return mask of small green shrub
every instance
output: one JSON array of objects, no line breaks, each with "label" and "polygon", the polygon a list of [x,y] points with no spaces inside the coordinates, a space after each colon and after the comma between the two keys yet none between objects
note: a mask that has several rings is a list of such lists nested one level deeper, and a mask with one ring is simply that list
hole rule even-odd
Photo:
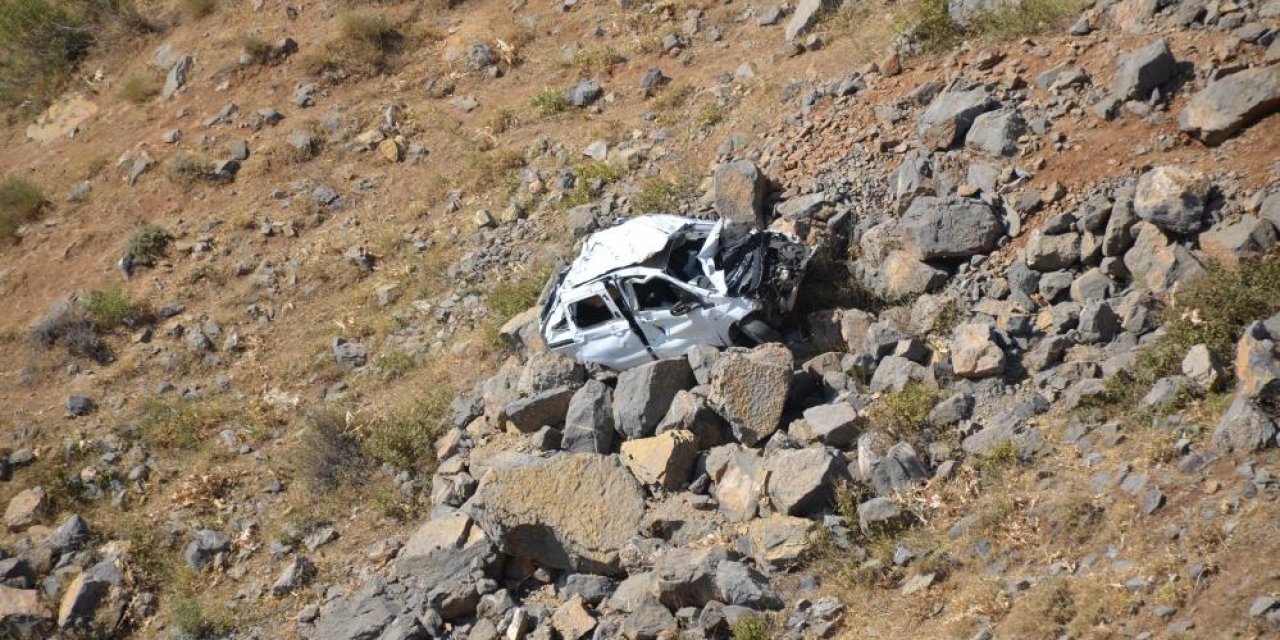
[{"label": "small green shrub", "polygon": [[1011,441],[1007,440],[998,444],[985,454],[975,457],[975,467],[981,476],[992,481],[1000,480],[1007,469],[1014,467],[1020,463],[1020,457],[1016,445]]},{"label": "small green shrub", "polygon": [[695,124],[699,127],[713,127],[723,122],[726,116],[726,111],[724,108],[714,104],[710,104],[702,106],[694,117]]},{"label": "small green shrub", "polygon": [[407,409],[377,421],[369,427],[368,434],[362,442],[362,449],[372,459],[389,463],[401,469],[414,469],[426,475],[434,470],[436,464],[434,442],[446,429],[453,394],[450,389],[438,387],[427,392]]},{"label": "small green shrub", "polygon": [[157,260],[164,256],[172,237],[163,228],[151,224],[147,224],[137,230],[127,239],[124,250],[125,257],[135,266],[154,266]]},{"label": "small green shrub", "polygon": [[1148,385],[1161,377],[1177,373],[1188,350],[1194,345],[1204,343],[1223,362],[1233,362],[1235,344],[1247,323],[1280,312],[1280,259],[1269,258],[1244,260],[1235,268],[1213,263],[1203,276],[1187,284],[1160,313],[1165,335],[1139,353],[1135,374],[1137,381]]},{"label": "small green shrub", "polygon": [[573,54],[570,64],[583,73],[592,73],[608,71],[617,65],[625,62],[626,58],[611,47],[595,47],[597,48],[579,50]]},{"label": "small green shrub", "polygon": [[380,377],[385,381],[390,381],[402,377],[417,366],[417,361],[410,355],[402,351],[397,350],[381,355],[376,362]]},{"label": "small green shrub", "polygon": [[113,285],[105,289],[90,291],[82,300],[82,305],[98,331],[109,332],[121,327],[135,327],[146,323],[150,318],[150,313],[146,306],[130,300],[119,285]]},{"label": "small green shrub", "polygon": [[730,629],[733,640],[768,640],[770,637],[769,625],[767,621],[763,616],[754,615],[742,618],[733,624]]},{"label": "small green shrub", "polygon": [[885,394],[870,410],[870,420],[874,427],[887,429],[897,437],[908,438],[916,435],[927,426],[927,416],[938,400],[938,391],[917,382],[906,384],[902,390]]},{"label": "small green shrub", "polygon": [[530,105],[539,115],[547,116],[562,112],[569,106],[567,100],[561,92],[553,88],[547,87],[530,96]]},{"label": "small green shrub", "polygon": [[188,152],[179,152],[165,164],[164,171],[167,178],[176,183],[190,185],[203,181],[209,181],[213,179],[215,166],[212,161],[201,155]]},{"label": "small green shrub", "polygon": [[948,0],[920,0],[914,7],[910,9],[900,18],[897,30],[917,43],[926,51],[938,51],[953,45],[962,38],[962,33],[952,22],[948,10]]},{"label": "small green shrub", "polygon": [[500,185],[510,191],[514,191],[516,184],[516,170],[525,166],[526,162],[524,158],[518,151],[506,149],[474,153],[467,158],[465,173],[462,180],[465,187],[474,190],[487,190]]},{"label": "small green shrub", "polygon": [[638,213],[676,212],[679,208],[680,191],[674,183],[657,178],[652,178],[645,181],[641,186],[640,191],[631,197],[632,209]]},{"label": "small green shrub", "polygon": [[220,637],[229,631],[231,625],[225,621],[210,617],[204,610],[200,602],[192,595],[181,595],[173,598],[170,605],[169,617],[171,625],[178,631],[182,632],[182,637],[197,640]]},{"label": "small green shrub", "polygon": [[18,230],[21,225],[38,218],[46,204],[46,200],[39,185],[30,179],[19,176],[10,176],[0,183],[0,236],[14,244],[19,240]]},{"label": "small green shrub", "polygon": [[144,104],[159,94],[161,90],[161,82],[156,78],[150,75],[132,75],[121,86],[120,94],[121,98],[133,104]]},{"label": "small green shrub", "polygon": [[1011,40],[1027,36],[1052,32],[1056,33],[1064,29],[1079,16],[1081,10],[1088,6],[1088,2],[1081,0],[1020,0],[1019,2],[1005,5],[991,11],[979,13],[972,20],[971,29],[985,39],[998,41]]},{"label": "small green shrub", "polygon": [[42,0],[11,0],[0,5],[0,98],[6,105],[15,106],[32,99],[42,102],[54,93],[77,63],[85,56],[92,41],[92,36],[85,27],[85,19],[66,5]]}]

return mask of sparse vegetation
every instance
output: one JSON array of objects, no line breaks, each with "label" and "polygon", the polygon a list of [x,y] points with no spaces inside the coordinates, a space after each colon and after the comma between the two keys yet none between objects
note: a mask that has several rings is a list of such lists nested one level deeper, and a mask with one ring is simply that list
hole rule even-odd
[{"label": "sparse vegetation", "polygon": [[121,327],[133,328],[146,323],[150,318],[150,311],[146,305],[134,302],[123,291],[119,285],[113,285],[104,289],[91,291],[82,299],[82,304],[97,330],[101,332],[109,332]]},{"label": "sparse vegetation", "polygon": [[518,124],[518,119],[513,109],[506,107],[501,107],[492,111],[486,121],[486,127],[492,135],[499,135],[507,131]]},{"label": "sparse vegetation", "polygon": [[550,269],[544,265],[525,271],[516,278],[499,284],[488,295],[488,304],[496,338],[496,329],[518,314],[533,306],[550,276]]},{"label": "sparse vegetation", "polygon": [[530,105],[539,115],[547,116],[562,112],[568,107],[568,102],[561,92],[551,87],[547,87],[530,96]]},{"label": "sparse vegetation", "polygon": [[10,176],[0,183],[0,236],[12,243],[16,243],[19,239],[18,230],[21,225],[38,218],[46,203],[42,189],[35,181],[20,176]]},{"label": "sparse vegetation", "polygon": [[887,429],[898,438],[914,438],[927,426],[927,416],[938,400],[937,391],[919,382],[911,382],[899,391],[888,393],[870,407],[870,419],[873,427]]},{"label": "sparse vegetation", "polygon": [[395,350],[380,356],[376,363],[381,378],[385,381],[390,381],[402,377],[417,366],[417,360],[403,351]]},{"label": "sparse vegetation", "polygon": [[214,163],[204,156],[189,152],[179,152],[165,164],[164,171],[167,178],[176,183],[187,185],[191,185],[199,182],[212,180],[214,173]]},{"label": "sparse vegetation", "polygon": [[658,178],[652,178],[645,181],[641,186],[640,191],[631,196],[632,207],[636,211],[642,213],[678,212],[681,198],[684,194],[683,190],[676,183]]},{"label": "sparse vegetation", "polygon": [[694,121],[695,125],[699,127],[713,127],[723,122],[726,116],[726,110],[721,106],[714,104],[708,104],[701,107],[695,116]]},{"label": "sparse vegetation", "polygon": [[157,260],[163,257],[169,245],[171,238],[167,231],[157,225],[147,224],[132,233],[126,242],[123,255],[135,266],[154,266]]},{"label": "sparse vegetation", "polygon": [[363,476],[363,470],[366,466],[362,458],[360,445],[343,414],[333,410],[315,411],[308,416],[307,423],[297,447],[297,473],[307,490],[314,496],[320,496],[349,481],[355,481]]},{"label": "sparse vegetation", "polygon": [[382,66],[386,57],[399,44],[403,37],[383,16],[367,11],[352,11],[339,16],[338,20],[340,37],[350,48],[353,53],[364,61],[375,66]]},{"label": "sparse vegetation", "polygon": [[992,11],[980,12],[969,19],[967,27],[959,27],[948,12],[948,0],[921,0],[899,17],[898,32],[907,36],[927,52],[935,52],[954,45],[967,38],[973,38],[996,41],[1010,40],[1061,29],[1078,16],[1085,3],[1080,0],[1025,0],[1015,3],[1007,3]]},{"label": "sparse vegetation", "polygon": [[732,625],[730,630],[733,640],[766,640],[770,637],[769,632],[769,626],[767,620],[762,616],[748,616],[739,620]]},{"label": "sparse vegetation", "polygon": [[82,305],[64,300],[57,303],[33,326],[31,331],[32,339],[39,345],[45,348],[61,345],[73,356],[86,357],[102,364],[109,363],[113,356],[98,332],[94,322]]},{"label": "sparse vegetation", "polygon": [[128,102],[135,104],[144,104],[159,94],[161,90],[161,82],[152,75],[144,74],[138,74],[129,77],[123,84],[120,91],[121,98]]},{"label": "sparse vegetation", "polygon": [[607,72],[617,65],[625,62],[626,58],[611,47],[597,47],[589,49],[580,49],[571,56],[570,64],[583,73]]},{"label": "sparse vegetation", "polygon": [[497,186],[504,186],[508,192],[514,191],[515,171],[525,165],[525,159],[518,151],[507,149],[473,153],[467,158],[465,174],[462,178],[463,187],[477,191],[491,189]]},{"label": "sparse vegetation", "polygon": [[1006,440],[998,444],[985,454],[977,456],[974,463],[975,467],[983,478],[993,482],[1002,478],[1006,470],[1015,466],[1021,461],[1016,445],[1011,441]]},{"label": "sparse vegetation", "polygon": [[446,419],[449,414],[453,391],[446,387],[437,387],[427,392],[406,409],[375,421],[368,428],[368,432],[362,443],[362,450],[375,460],[389,463],[401,469],[411,469],[428,476],[434,469],[436,461],[435,456],[434,442],[446,429]]}]

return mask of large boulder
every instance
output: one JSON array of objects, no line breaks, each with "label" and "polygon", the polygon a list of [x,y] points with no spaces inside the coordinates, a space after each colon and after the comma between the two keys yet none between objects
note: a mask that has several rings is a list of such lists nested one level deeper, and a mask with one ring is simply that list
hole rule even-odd
[{"label": "large boulder", "polygon": [[956,329],[951,348],[952,369],[957,376],[968,378],[980,378],[999,374],[1003,372],[1005,364],[1005,353],[996,341],[994,332],[989,324],[979,322],[962,324]]},{"label": "large boulder", "polygon": [[829,506],[841,468],[832,452],[822,447],[782,450],[772,453],[765,461],[767,476],[767,491],[775,509],[782,514],[797,516],[811,515]]},{"label": "large boulder", "polygon": [[1169,166],[1157,166],[1143,174],[1138,181],[1134,199],[1134,208],[1138,217],[1155,225],[1167,233],[1175,235],[1185,235],[1199,230],[1203,222],[1204,213],[1211,186],[1209,180],[1201,174],[1185,168]]},{"label": "large boulder", "polygon": [[967,90],[950,89],[937,95],[918,120],[918,132],[927,147],[939,150],[949,149],[961,143],[978,116],[999,106],[982,86]]},{"label": "large boulder", "polygon": [[566,414],[561,445],[564,450],[576,453],[609,453],[612,448],[615,428],[613,415],[612,392],[608,386],[596,380],[590,380],[575,392],[569,402]]},{"label": "large boulder", "polygon": [[737,160],[718,165],[713,174],[714,205],[717,212],[722,218],[754,228],[764,228],[767,224],[763,203],[767,188],[767,183],[763,174],[752,162],[745,160]]},{"label": "large boulder", "polygon": [[1139,100],[1146,100],[1153,90],[1171,80],[1177,73],[1177,64],[1165,41],[1161,39],[1123,56],[1119,59],[1112,83],[1112,94],[1122,100],[1132,99]]},{"label": "large boulder", "polygon": [[1240,71],[1212,82],[1189,100],[1179,117],[1179,127],[1208,145],[1220,144],[1241,129],[1250,125],[1254,122],[1280,110],[1280,66],[1275,64]]},{"label": "large boulder", "polygon": [[602,574],[620,574],[619,550],[638,529],[645,512],[644,495],[638,482],[616,457],[587,454],[562,454],[504,468],[496,468],[485,474],[473,498],[471,510],[476,522],[503,553],[530,560],[551,568]]},{"label": "large boulder", "polygon": [[900,221],[900,226],[909,237],[917,256],[922,260],[967,258],[973,255],[987,253],[994,249],[1003,233],[1002,225],[992,208],[980,200],[955,197],[940,198],[925,196],[914,200]]},{"label": "large boulder", "polygon": [[672,430],[653,437],[630,440],[622,444],[620,455],[634,476],[643,484],[656,486],[669,490],[677,489],[688,482],[698,451],[696,436],[691,431]]},{"label": "large boulder", "polygon": [[778,428],[792,380],[792,354],[786,347],[774,342],[756,347],[748,352],[727,352],[717,359],[711,369],[708,401],[726,419],[738,441],[751,447],[772,435]]},{"label": "large boulder", "polygon": [[311,633],[303,632],[302,636],[313,640],[371,640],[385,638],[414,638],[427,636],[417,619],[417,611],[392,593],[384,578],[376,577],[365,582],[354,592],[332,599],[322,606]]},{"label": "large boulder", "polygon": [[416,581],[433,608],[447,619],[473,614],[480,597],[478,582],[496,567],[497,555],[488,537],[466,514],[455,512],[428,520],[418,528],[401,551],[396,561],[396,570],[403,579]]},{"label": "large boulder", "polygon": [[614,427],[626,439],[647,437],[653,435],[656,427],[668,411],[676,394],[693,386],[695,382],[693,373],[686,358],[674,358],[645,364],[620,373],[613,397]]}]

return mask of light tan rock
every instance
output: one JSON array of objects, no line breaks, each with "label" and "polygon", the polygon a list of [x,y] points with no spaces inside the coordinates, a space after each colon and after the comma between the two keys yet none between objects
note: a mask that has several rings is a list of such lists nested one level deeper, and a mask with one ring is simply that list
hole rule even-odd
[{"label": "light tan rock", "polygon": [[596,621],[585,607],[582,597],[576,595],[559,606],[553,614],[551,620],[552,627],[557,631],[564,640],[579,640],[595,629]]},{"label": "light tan rock", "polygon": [[992,328],[984,323],[971,323],[959,326],[952,344],[952,362],[954,374],[968,378],[980,378],[998,374],[1003,371],[1005,363],[1005,354],[999,345],[995,343]]},{"label": "light tan rock", "polygon": [[12,530],[19,530],[24,529],[34,524],[42,516],[46,506],[44,488],[36,486],[23,490],[11,499],[5,511],[4,518],[5,525]]},{"label": "light tan rock", "polygon": [[684,430],[675,430],[665,432],[657,436],[626,441],[621,446],[621,457],[635,477],[643,484],[660,486],[665,489],[675,489],[685,484],[688,480],[698,453],[697,438],[692,432]]}]

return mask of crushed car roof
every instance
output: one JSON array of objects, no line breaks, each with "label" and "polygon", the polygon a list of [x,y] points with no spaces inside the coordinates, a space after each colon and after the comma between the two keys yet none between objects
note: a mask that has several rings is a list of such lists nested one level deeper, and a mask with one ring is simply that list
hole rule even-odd
[{"label": "crushed car roof", "polygon": [[709,228],[715,224],[673,215],[660,214],[640,217],[629,220],[617,226],[599,231],[591,235],[585,242],[579,257],[575,259],[564,278],[564,286],[578,286],[614,270],[642,263],[665,249],[671,241],[672,236],[687,227],[704,224]]}]

